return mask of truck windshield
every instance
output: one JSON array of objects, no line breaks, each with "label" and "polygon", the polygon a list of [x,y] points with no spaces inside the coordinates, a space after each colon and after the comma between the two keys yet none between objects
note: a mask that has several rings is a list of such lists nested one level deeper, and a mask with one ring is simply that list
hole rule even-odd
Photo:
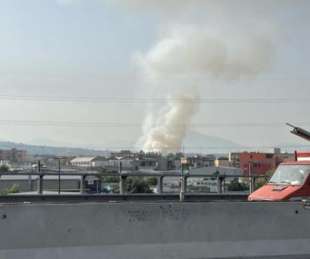
[{"label": "truck windshield", "polygon": [[301,185],[304,183],[310,172],[310,165],[280,165],[275,172],[271,179],[270,178],[270,183],[282,184]]}]

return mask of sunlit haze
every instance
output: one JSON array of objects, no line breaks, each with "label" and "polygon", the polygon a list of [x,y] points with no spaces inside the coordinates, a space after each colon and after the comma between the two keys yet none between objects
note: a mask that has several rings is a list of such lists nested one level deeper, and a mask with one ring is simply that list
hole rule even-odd
[{"label": "sunlit haze", "polygon": [[[124,149],[143,148],[148,151],[177,151],[182,148],[186,149],[183,139],[189,134],[199,133],[209,136],[222,138],[240,145],[260,149],[264,147],[307,144],[290,134],[284,123],[289,122],[310,129],[309,111],[310,91],[309,69],[310,65],[310,0],[259,0],[255,1],[239,0],[153,0],[147,1],[111,0],[2,0],[0,6],[0,28],[1,33],[0,50],[0,140],[32,144],[70,146],[104,149]],[[200,143],[200,149],[208,152],[209,143]]]}]

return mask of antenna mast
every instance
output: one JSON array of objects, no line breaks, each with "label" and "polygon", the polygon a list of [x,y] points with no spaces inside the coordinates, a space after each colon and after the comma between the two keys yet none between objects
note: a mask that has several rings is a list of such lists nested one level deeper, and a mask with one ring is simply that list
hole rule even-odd
[{"label": "antenna mast", "polygon": [[292,128],[292,130],[290,132],[295,135],[304,139],[310,141],[310,132],[299,127],[293,125],[289,123],[287,123],[288,126]]}]

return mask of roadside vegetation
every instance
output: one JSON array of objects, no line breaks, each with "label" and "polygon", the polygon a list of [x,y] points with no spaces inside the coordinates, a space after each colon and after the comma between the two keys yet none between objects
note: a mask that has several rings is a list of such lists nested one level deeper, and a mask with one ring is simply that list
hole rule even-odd
[{"label": "roadside vegetation", "polygon": [[[128,193],[153,193],[153,188],[156,187],[157,183],[157,178],[155,177],[147,177],[143,178],[139,177],[127,177],[125,180],[125,191]],[[109,193],[119,193],[119,182],[120,180],[118,175],[112,176],[105,175],[105,171],[103,170],[100,175],[100,179],[102,183],[102,192]]]},{"label": "roadside vegetation", "polygon": [[6,165],[1,165],[0,168],[0,173],[5,173],[9,172],[9,167]]},{"label": "roadside vegetation", "polygon": [[239,182],[239,180],[238,179],[234,179],[227,187],[228,191],[245,191],[249,190],[249,186],[245,183]]},{"label": "roadside vegetation", "polygon": [[19,186],[17,184],[13,184],[12,186],[8,188],[1,191],[0,194],[2,196],[8,195],[11,194],[19,193]]}]

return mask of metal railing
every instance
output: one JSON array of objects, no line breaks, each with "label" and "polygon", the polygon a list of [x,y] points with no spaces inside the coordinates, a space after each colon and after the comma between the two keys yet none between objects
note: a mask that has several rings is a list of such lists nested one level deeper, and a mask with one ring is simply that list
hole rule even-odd
[{"label": "metal railing", "polygon": [[[36,191],[36,195],[43,196],[52,195],[44,193],[45,185],[45,179],[48,176],[55,176],[54,181],[58,181],[58,195],[63,197],[66,194],[64,189],[61,189],[62,176],[75,176],[79,177],[79,187],[76,191],[76,196],[93,197],[107,199],[112,197],[115,199],[140,198],[150,197],[150,199],[166,198],[179,196],[180,201],[188,200],[196,195],[198,197],[208,196],[212,198],[228,197],[241,197],[246,198],[248,194],[254,191],[256,180],[262,178],[268,178],[265,176],[259,175],[251,176],[247,176],[240,174],[235,174],[231,175],[216,173],[212,175],[206,175],[199,173],[175,171],[118,171],[113,170],[102,173],[95,171],[63,171],[44,169],[39,170],[41,171],[26,170],[0,173],[0,182],[5,180],[2,176],[27,176],[36,182],[37,186]],[[135,194],[127,193],[126,188],[126,182],[129,177],[140,177],[144,178],[149,177],[157,177],[157,193],[149,194]],[[102,177],[112,176],[118,178],[119,194],[103,194],[101,193],[89,194],[87,188],[87,177],[91,177],[89,176],[95,177],[101,185],[102,181]],[[216,181],[216,193],[192,193],[188,192],[189,185],[188,180],[192,178],[196,178],[211,179],[213,182]],[[236,179],[239,183],[242,178],[249,186],[249,191],[241,193],[231,191],[227,192],[225,185],[226,179]],[[179,188],[178,193],[170,194],[164,192],[164,179],[168,177],[172,177],[176,178],[179,184]],[[17,196],[29,196],[29,194],[25,193]],[[6,197],[11,195],[2,195]],[[74,180],[77,181],[76,177]]]}]

